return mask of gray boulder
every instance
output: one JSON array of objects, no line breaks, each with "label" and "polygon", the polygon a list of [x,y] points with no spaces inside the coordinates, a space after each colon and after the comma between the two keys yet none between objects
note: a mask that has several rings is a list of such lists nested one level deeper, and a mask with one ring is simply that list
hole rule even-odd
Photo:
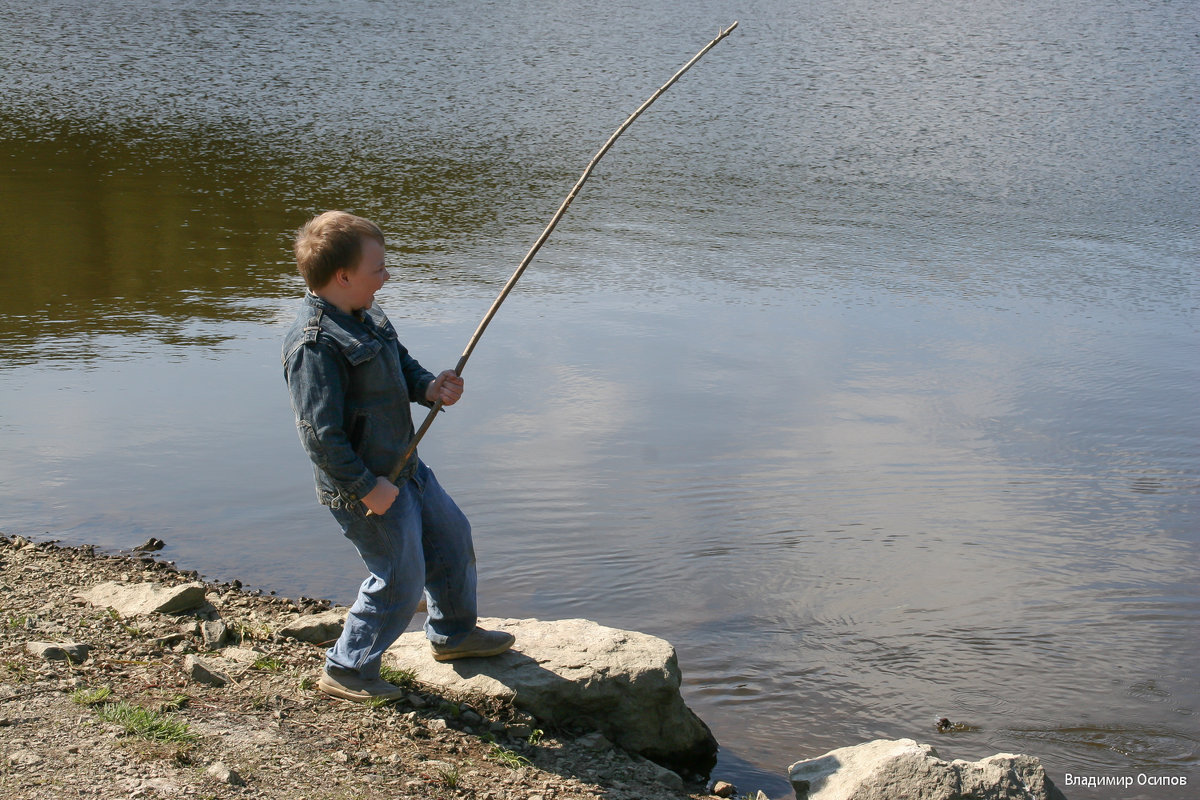
[{"label": "gray boulder", "polygon": [[1047,776],[1038,758],[1026,755],[998,754],[974,762],[942,760],[932,746],[909,739],[875,741],[835,750],[817,758],[795,762],[789,769],[789,776],[798,800],[893,800],[904,796],[926,800],[1064,800],[1064,796]]},{"label": "gray boulder", "polygon": [[419,681],[454,692],[499,698],[549,724],[583,726],[600,733],[622,747],[672,769],[708,775],[715,763],[717,744],[708,727],[685,705],[680,693],[681,674],[674,649],[667,641],[647,634],[610,628],[582,619],[556,621],[480,619],[480,626],[514,633],[517,641],[512,651],[495,657],[436,662],[422,631],[405,634],[385,653],[385,662],[396,668],[414,670]]},{"label": "gray boulder", "polygon": [[100,584],[78,596],[95,606],[113,608],[122,618],[151,613],[174,614],[196,609],[205,603],[206,586],[198,582],[179,585],[167,585],[150,582],[136,583],[125,583],[112,581]]}]

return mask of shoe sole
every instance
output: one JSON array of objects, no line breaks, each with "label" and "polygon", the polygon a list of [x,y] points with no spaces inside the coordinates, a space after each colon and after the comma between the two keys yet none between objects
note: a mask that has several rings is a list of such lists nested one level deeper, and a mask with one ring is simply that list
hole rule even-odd
[{"label": "shoe sole", "polygon": [[442,662],[466,658],[472,658],[489,657],[501,654],[510,650],[516,641],[510,641],[503,645],[481,650],[455,651],[440,653],[434,649],[433,654],[433,658],[437,661]]},{"label": "shoe sole", "polygon": [[328,695],[355,702],[364,703],[375,700],[399,700],[405,696],[405,692],[399,688],[395,693],[379,694],[371,694],[364,691],[354,691],[321,679],[318,683],[318,689]]}]

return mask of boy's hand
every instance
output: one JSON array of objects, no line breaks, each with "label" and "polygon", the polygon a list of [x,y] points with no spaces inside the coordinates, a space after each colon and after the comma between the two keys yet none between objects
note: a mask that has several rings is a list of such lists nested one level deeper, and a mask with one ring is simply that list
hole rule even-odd
[{"label": "boy's hand", "polygon": [[378,475],[375,487],[362,498],[362,502],[372,514],[381,515],[386,513],[395,500],[399,493],[399,489],[385,477]]},{"label": "boy's hand", "polygon": [[446,406],[454,405],[462,396],[464,385],[464,380],[452,370],[446,370],[441,373],[427,386],[426,399],[431,402],[440,402]]}]

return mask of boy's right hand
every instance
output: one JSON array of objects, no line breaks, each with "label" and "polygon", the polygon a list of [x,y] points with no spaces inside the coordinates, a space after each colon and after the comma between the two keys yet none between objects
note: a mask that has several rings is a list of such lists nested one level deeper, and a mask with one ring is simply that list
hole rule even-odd
[{"label": "boy's right hand", "polygon": [[376,486],[362,498],[362,502],[372,514],[381,515],[386,513],[395,500],[399,493],[399,488],[383,476],[377,476]]}]

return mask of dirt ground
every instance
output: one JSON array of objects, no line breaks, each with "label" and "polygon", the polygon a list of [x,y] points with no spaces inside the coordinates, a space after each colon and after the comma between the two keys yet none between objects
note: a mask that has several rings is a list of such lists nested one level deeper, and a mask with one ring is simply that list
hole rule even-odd
[{"label": "dirt ground", "polygon": [[[275,634],[286,618],[327,608],[325,601],[294,600],[244,591],[238,584],[207,584],[209,605],[180,616],[149,614],[125,618],[75,596],[101,582],[117,580],[177,584],[199,579],[147,554],[100,554],[90,547],[66,547],[0,535],[0,798],[279,798],[312,800],[466,798],[481,800],[699,800],[710,796],[701,784],[679,786],[674,776],[586,731],[551,730],[511,708],[439,694],[417,683],[408,684],[409,695],[395,704],[373,707],[332,699],[314,689],[323,661],[323,649]],[[221,688],[197,682],[185,671],[186,656],[206,652],[202,622],[222,620],[242,665]],[[35,653],[35,642],[88,644],[86,657]]]}]

